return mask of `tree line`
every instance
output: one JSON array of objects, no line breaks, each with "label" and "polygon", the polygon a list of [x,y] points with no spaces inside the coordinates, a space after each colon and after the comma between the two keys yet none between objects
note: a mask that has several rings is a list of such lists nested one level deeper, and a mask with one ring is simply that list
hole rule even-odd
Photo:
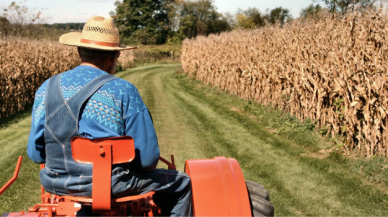
[{"label": "tree line", "polygon": [[83,27],[84,27],[85,23],[56,23],[52,24],[43,24],[44,27],[47,28],[59,30],[74,31],[82,31]]},{"label": "tree line", "polygon": [[[252,7],[245,9],[238,9],[234,12],[228,12],[222,13],[218,12],[213,0],[117,0],[114,4],[116,10],[109,12],[114,18],[121,35],[121,43],[126,44],[141,44],[146,45],[171,44],[180,44],[184,38],[194,38],[201,35],[217,34],[226,31],[230,31],[236,29],[250,29],[259,28],[269,25],[284,25],[294,19],[291,14],[289,9],[280,6],[272,9],[267,9],[263,12],[256,7]],[[84,23],[66,23],[42,24],[45,22],[41,17],[41,11],[36,12],[31,11],[20,3],[13,2],[4,11],[2,16],[0,16],[0,36],[14,36],[38,38],[44,37],[46,38],[55,39],[65,32],[73,30],[82,30]],[[366,10],[370,8],[375,8],[378,3],[383,3],[388,0],[312,0],[312,4],[301,10],[300,17],[295,19],[315,18],[323,11],[342,15],[349,12]]]},{"label": "tree line", "polygon": [[111,16],[113,16],[121,34],[122,43],[127,44],[163,44],[167,43],[174,44],[179,44],[185,38],[193,38],[199,35],[204,35],[215,34],[239,28],[255,27],[258,25],[263,26],[268,22],[273,24],[280,20],[282,24],[291,18],[290,10],[280,7],[262,13],[256,8],[250,8],[246,10],[239,9],[236,14],[228,13],[223,14],[218,12],[213,0],[154,0],[150,1],[134,0],[115,1],[116,10],[111,12]]},{"label": "tree line", "polygon": [[[179,44],[185,38],[193,38],[199,35],[204,35],[215,34],[236,29],[253,29],[276,24],[282,26],[294,19],[291,14],[289,9],[280,6],[272,9],[261,11],[256,7],[251,7],[247,9],[238,9],[234,13],[230,12],[222,13],[218,12],[213,0],[152,0],[148,1],[136,0],[115,1],[115,10],[111,12],[120,31],[123,44]],[[358,10],[360,11],[376,7],[377,3],[381,3],[385,0],[312,0],[312,4],[302,10],[298,19],[313,18],[322,11],[326,11],[331,13],[344,14],[348,12]]]}]

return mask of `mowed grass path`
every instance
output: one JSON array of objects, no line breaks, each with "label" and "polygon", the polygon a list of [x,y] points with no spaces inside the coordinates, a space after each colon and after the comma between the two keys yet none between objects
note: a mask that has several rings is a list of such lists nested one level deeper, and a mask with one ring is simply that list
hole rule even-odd
[{"label": "mowed grass path", "polygon": [[[174,153],[178,169],[183,171],[184,163],[186,159],[212,158],[216,156],[223,156],[237,159],[243,171],[245,178],[263,184],[270,193],[271,201],[275,207],[275,216],[304,216],[308,215],[321,216],[353,216],[388,215],[388,201],[387,188],[380,186],[375,186],[364,179],[351,173],[338,162],[328,159],[320,159],[300,154],[307,153],[305,148],[270,132],[260,122],[235,108],[242,100],[218,92],[207,91],[197,83],[175,73],[180,64],[167,64],[165,65],[153,65],[136,68],[116,74],[136,85],[152,115],[157,133],[162,156],[167,158]],[[36,197],[39,193],[38,166],[32,163],[26,155],[25,150],[28,138],[30,119],[29,114],[24,114],[13,123],[0,129],[0,164],[1,184],[11,177],[18,155],[25,156],[20,176],[14,185],[4,195],[0,196],[0,213],[7,211],[17,211],[31,206],[40,200]]]}]

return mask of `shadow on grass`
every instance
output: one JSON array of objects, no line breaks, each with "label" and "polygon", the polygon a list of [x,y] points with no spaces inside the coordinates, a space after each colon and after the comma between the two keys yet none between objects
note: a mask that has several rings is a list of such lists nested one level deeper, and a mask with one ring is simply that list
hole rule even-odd
[{"label": "shadow on grass", "polygon": [[16,123],[32,114],[32,104],[30,105],[26,105],[24,110],[16,113],[7,117],[0,118],[0,130],[5,128],[11,125],[12,124]]}]

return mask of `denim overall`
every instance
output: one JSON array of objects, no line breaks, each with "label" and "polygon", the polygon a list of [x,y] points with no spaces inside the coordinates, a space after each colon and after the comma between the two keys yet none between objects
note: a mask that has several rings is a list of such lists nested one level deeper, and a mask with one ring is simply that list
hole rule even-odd
[{"label": "denim overall", "polygon": [[81,108],[98,89],[106,83],[118,78],[109,74],[105,74],[94,79],[85,85],[85,86],[66,101],[63,96],[61,89],[61,73],[51,78],[47,86],[45,104],[45,108],[46,116],[44,133],[46,158],[46,165],[40,172],[40,179],[42,184],[46,191],[59,195],[68,195],[85,197],[86,196],[91,196],[92,186],[92,165],[88,164],[83,164],[77,163],[73,160],[70,141],[74,136],[79,136],[78,124]]}]

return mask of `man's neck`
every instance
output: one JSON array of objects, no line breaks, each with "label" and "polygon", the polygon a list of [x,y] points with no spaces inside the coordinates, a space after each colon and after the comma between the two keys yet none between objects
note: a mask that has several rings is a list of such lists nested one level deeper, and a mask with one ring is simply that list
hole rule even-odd
[{"label": "man's neck", "polygon": [[80,66],[81,65],[88,66],[96,68],[104,71],[110,74],[113,74],[108,71],[111,71],[111,69],[108,64],[103,64],[105,63],[100,64],[96,64],[89,62],[81,62]]},{"label": "man's neck", "polygon": [[104,70],[99,67],[93,64],[85,62],[83,62],[79,65],[89,66],[92,67],[102,70]]}]

